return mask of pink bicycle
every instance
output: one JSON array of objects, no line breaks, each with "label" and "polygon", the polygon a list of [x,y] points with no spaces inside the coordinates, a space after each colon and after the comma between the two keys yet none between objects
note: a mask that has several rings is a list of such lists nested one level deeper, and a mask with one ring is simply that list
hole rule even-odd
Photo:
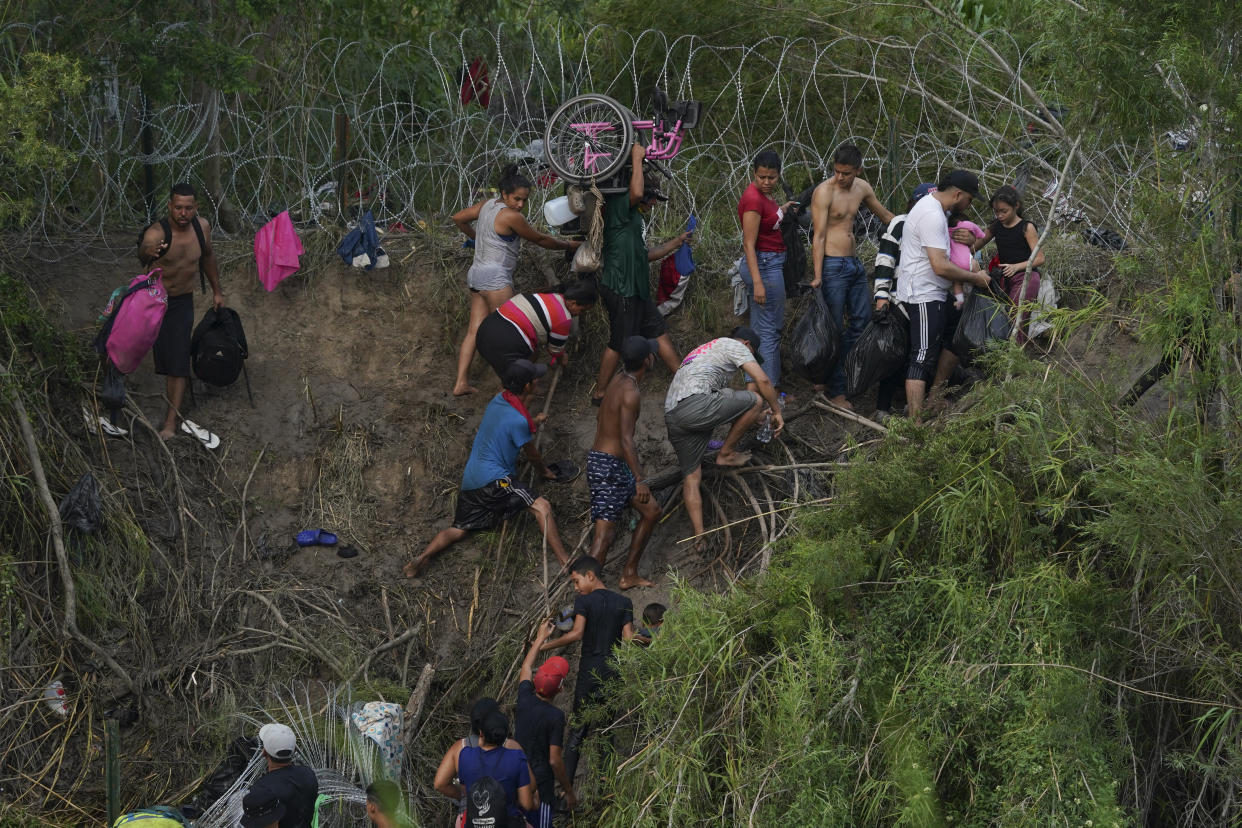
[{"label": "pink bicycle", "polygon": [[683,131],[697,126],[702,109],[700,101],[686,100],[671,104],[666,93],[658,88],[653,96],[654,120],[637,120],[629,109],[610,97],[597,94],[584,94],[570,99],[560,106],[549,119],[545,132],[545,152],[551,169],[569,184],[608,183],[620,173],[629,160],[631,147],[636,140],[647,148],[646,157],[648,161],[658,162],[674,158],[682,147]]}]

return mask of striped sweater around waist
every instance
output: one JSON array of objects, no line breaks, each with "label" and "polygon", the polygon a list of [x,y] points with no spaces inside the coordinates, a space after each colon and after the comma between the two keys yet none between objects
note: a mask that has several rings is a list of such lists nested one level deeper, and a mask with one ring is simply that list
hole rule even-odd
[{"label": "striped sweater around waist", "polygon": [[546,345],[549,354],[556,355],[564,349],[572,324],[572,317],[566,307],[564,297],[556,293],[525,293],[514,296],[496,311],[517,329],[531,350],[533,356],[537,354],[540,344]]}]

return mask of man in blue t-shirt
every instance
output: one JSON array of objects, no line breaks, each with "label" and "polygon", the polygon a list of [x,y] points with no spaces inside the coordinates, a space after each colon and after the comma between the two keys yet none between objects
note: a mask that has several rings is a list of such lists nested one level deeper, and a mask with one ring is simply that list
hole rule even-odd
[{"label": "man in blue t-shirt", "polygon": [[569,563],[552,514],[550,502],[515,480],[519,450],[523,451],[528,461],[546,480],[557,477],[545,464],[532,439],[537,427],[548,418],[542,413],[532,418],[526,410],[537,380],[548,368],[520,358],[507,367],[502,381],[503,391],[491,400],[486,409],[465,468],[452,527],[440,531],[418,557],[404,567],[403,572],[409,578],[419,577],[433,556],[475,531],[493,529],[510,516],[524,510],[530,512],[538,522],[549,546],[564,567]]}]

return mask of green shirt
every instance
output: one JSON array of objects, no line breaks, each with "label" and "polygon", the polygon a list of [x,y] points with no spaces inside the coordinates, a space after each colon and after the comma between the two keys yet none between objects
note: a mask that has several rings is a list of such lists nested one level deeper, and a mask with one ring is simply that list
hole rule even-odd
[{"label": "green shirt", "polygon": [[630,205],[628,191],[607,196],[605,200],[602,256],[603,260],[602,284],[621,296],[649,299],[651,294],[647,251],[643,235],[644,223],[638,207]]}]

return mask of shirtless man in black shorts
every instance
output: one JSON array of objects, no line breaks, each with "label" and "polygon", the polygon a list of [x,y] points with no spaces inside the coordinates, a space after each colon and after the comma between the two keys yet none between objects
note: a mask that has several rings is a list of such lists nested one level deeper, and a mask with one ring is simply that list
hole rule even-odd
[{"label": "shirtless man in black shorts", "polygon": [[634,445],[635,429],[641,406],[639,384],[653,363],[660,346],[657,341],[633,335],[624,341],[621,351],[623,370],[611,379],[600,407],[594,444],[587,461],[587,476],[590,489],[594,536],[590,553],[602,566],[615,537],[616,525],[630,504],[639,512],[640,522],[634,533],[619,585],[622,590],[638,586],[653,586],[652,582],[637,575],[637,565],[662,511],[644,481],[644,477]]},{"label": "shirtless man in black shorts", "polygon": [[[181,407],[191,370],[190,343],[194,320],[193,293],[201,266],[212,288],[214,308],[222,308],[226,302],[219,283],[217,260],[212,246],[210,224],[197,216],[196,192],[190,184],[180,182],[170,191],[169,218],[171,226],[171,244],[165,243],[163,229],[158,222],[147,228],[140,244],[138,258],[144,267],[160,266],[163,272],[163,284],[168,296],[168,308],[153,350],[155,372],[166,377],[166,395],[169,407],[159,436],[166,440],[175,436]],[[213,436],[184,422],[181,429],[206,442],[196,431]],[[193,224],[196,220],[201,226],[204,244],[201,248]]]}]

